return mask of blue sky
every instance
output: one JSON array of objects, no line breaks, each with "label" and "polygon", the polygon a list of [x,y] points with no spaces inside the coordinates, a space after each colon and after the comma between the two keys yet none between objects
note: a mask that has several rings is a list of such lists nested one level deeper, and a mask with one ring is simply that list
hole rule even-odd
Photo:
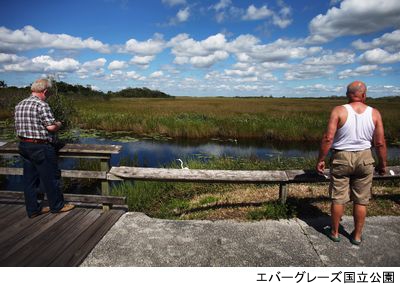
[{"label": "blue sky", "polygon": [[102,91],[116,91],[128,87],[145,87],[161,90],[172,95],[183,96],[247,96],[251,95],[296,96],[320,96],[343,95],[347,84],[356,79],[367,82],[369,96],[400,95],[400,0],[329,0],[325,1],[291,0],[246,1],[232,0],[78,0],[60,1],[40,0],[32,1],[12,0],[1,0],[0,21],[0,79],[9,85],[24,86],[41,76],[50,75],[69,83],[87,85]]}]

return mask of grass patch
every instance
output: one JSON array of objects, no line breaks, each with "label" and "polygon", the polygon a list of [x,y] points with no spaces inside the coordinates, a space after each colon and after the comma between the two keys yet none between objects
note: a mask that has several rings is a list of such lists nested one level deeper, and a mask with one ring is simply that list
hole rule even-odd
[{"label": "grass patch", "polygon": [[178,214],[182,213],[190,207],[189,201],[185,199],[181,198],[172,198],[163,205],[162,204],[158,213],[158,217],[163,218],[177,219],[177,214]]},{"label": "grass patch", "polygon": [[171,189],[169,185],[165,183],[147,182],[138,181],[134,182],[127,181],[117,185],[112,188],[112,195],[119,196],[126,196],[127,198],[128,207],[130,211],[142,212],[152,215],[154,209],[158,204],[158,203],[163,201],[164,197]]},{"label": "grass patch", "polygon": [[248,212],[248,217],[250,220],[273,219],[273,220],[286,219],[291,218],[296,216],[296,214],[295,210],[292,206],[287,204],[283,205],[279,202],[270,202],[263,204],[262,208],[257,208],[256,210],[252,210]]},{"label": "grass patch", "polygon": [[213,196],[208,196],[204,198],[203,198],[199,201],[199,205],[201,206],[208,205],[218,202],[220,200],[217,197]]}]

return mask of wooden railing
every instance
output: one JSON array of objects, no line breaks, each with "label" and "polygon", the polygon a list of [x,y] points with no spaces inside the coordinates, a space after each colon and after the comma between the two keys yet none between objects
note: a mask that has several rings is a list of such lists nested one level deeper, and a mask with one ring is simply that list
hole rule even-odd
[{"label": "wooden railing", "polygon": [[[108,210],[113,205],[126,205],[126,198],[120,197],[110,196],[110,181],[108,178],[108,173],[111,167],[110,163],[111,155],[119,153],[122,147],[118,145],[76,144],[67,144],[59,150],[59,157],[77,158],[96,159],[100,160],[100,171],[70,170],[61,170],[62,177],[67,178],[92,179],[101,180],[101,195],[96,195],[64,194],[65,199],[69,201],[85,203],[102,204],[104,210]],[[19,156],[18,147],[17,143],[7,143],[7,144],[0,146],[0,155],[5,156]],[[23,175],[23,168],[7,167],[0,167],[0,175]],[[0,193],[1,197],[8,197],[13,198],[24,195],[20,192],[1,191]]]},{"label": "wooden railing", "polygon": [[[112,167],[109,173],[109,179],[136,180],[159,181],[182,182],[224,183],[276,184],[279,184],[279,198],[282,204],[286,202],[289,184],[325,182],[329,182],[329,170],[326,170],[325,175],[318,175],[314,170],[289,170],[267,171],[248,171],[226,170],[171,169],[161,168],[118,167]],[[374,176],[374,180],[396,179],[400,178],[400,166],[392,166],[388,168],[388,173],[383,176],[376,174]]]},{"label": "wooden railing", "polygon": [[[80,195],[68,194],[64,195],[67,200],[87,202],[102,203],[104,208],[107,209],[113,204],[120,205],[125,204],[125,198],[110,196],[110,187],[109,183],[112,181],[133,180],[158,181],[181,182],[216,183],[239,183],[262,184],[279,184],[279,200],[284,204],[287,198],[289,184],[304,183],[329,182],[329,170],[326,170],[325,175],[319,175],[313,170],[283,170],[261,171],[214,170],[154,168],[128,167],[122,166],[110,168],[110,159],[112,154],[117,154],[121,151],[121,146],[111,145],[98,145],[68,144],[59,151],[61,157],[88,158],[101,159],[101,171],[62,170],[62,177],[97,179],[101,180],[102,189],[101,196],[89,195]],[[400,179],[400,166],[390,166],[386,175],[382,176],[375,174],[374,180]],[[17,143],[9,143],[0,147],[0,155],[18,155]],[[22,169],[18,168],[0,167],[0,175],[22,175]],[[0,192],[0,194],[5,193],[14,196],[13,192]]]}]

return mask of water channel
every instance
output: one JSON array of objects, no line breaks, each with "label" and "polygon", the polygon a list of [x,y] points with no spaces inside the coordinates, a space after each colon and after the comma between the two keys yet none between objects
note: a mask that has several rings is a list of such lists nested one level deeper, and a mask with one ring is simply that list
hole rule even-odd
[{"label": "water channel", "polygon": [[[108,144],[121,145],[122,149],[121,153],[112,157],[111,165],[119,165],[121,159],[133,160],[136,166],[145,167],[163,167],[176,163],[176,159],[189,160],[195,160],[200,159],[204,161],[211,157],[215,158],[228,157],[235,159],[249,159],[264,160],[286,158],[305,158],[316,159],[318,154],[319,143],[282,143],[264,140],[239,140],[233,139],[223,140],[219,139],[197,140],[184,140],[170,139],[163,137],[154,138],[146,137],[136,138],[126,133],[112,135],[105,133],[97,133],[94,138],[86,135],[78,135],[77,143],[86,144]],[[400,156],[400,146],[396,145],[388,145],[388,159],[398,159]]]},{"label": "water channel", "polygon": [[[131,134],[126,132],[122,133],[91,132],[78,130],[73,133],[73,143],[86,144],[106,144],[121,145],[122,149],[120,154],[112,156],[111,165],[118,166],[122,160],[133,160],[136,166],[145,167],[163,167],[176,163],[176,159],[189,160],[226,157],[236,159],[251,159],[264,160],[282,158],[305,158],[316,159],[318,153],[319,143],[288,143],[276,142],[264,140],[239,140],[233,139],[223,140],[219,139],[197,140],[180,140],[163,137],[136,137]],[[398,159],[400,156],[400,145],[388,145],[388,159]],[[7,130],[3,128],[0,132],[0,141],[6,141],[13,137],[13,129],[8,128]]]},{"label": "water channel", "polygon": [[[229,157],[233,159],[253,159],[260,160],[294,158],[305,158],[316,159],[319,147],[318,143],[279,143],[267,141],[241,140],[221,140],[217,139],[201,140],[176,140],[163,137],[154,138],[146,137],[136,138],[126,133],[116,135],[100,133],[93,135],[81,134],[77,132],[72,143],[89,144],[106,144],[121,145],[122,149],[120,153],[116,155],[112,155],[111,162],[112,166],[126,165],[125,162],[130,161],[134,165],[140,167],[167,167],[173,165],[177,165],[177,159],[182,159],[186,165],[188,160],[194,160],[201,159],[203,162],[210,158]],[[18,190],[22,190],[22,182],[21,177],[9,177],[7,185],[7,189]],[[400,147],[395,145],[388,146],[388,159],[398,159],[400,156]],[[59,166],[64,169],[74,169],[77,161],[73,159],[62,159]],[[21,162],[17,160],[14,165],[21,166]]]}]

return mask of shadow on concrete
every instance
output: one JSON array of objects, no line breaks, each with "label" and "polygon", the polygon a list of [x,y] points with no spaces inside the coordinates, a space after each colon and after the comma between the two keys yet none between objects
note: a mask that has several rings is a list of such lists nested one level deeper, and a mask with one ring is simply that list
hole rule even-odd
[{"label": "shadow on concrete", "polygon": [[[303,198],[299,199],[295,198],[288,198],[287,204],[293,206],[296,210],[297,218],[303,221],[309,226],[319,233],[325,235],[324,229],[331,224],[331,218],[329,214],[313,204],[325,201],[330,201],[326,198]],[[350,240],[350,233],[346,231],[344,227],[340,223],[339,228],[339,233],[346,237]]]},{"label": "shadow on concrete", "polygon": [[[287,217],[281,219],[288,219],[296,217],[303,221],[317,232],[323,234],[325,237],[324,229],[328,226],[330,226],[331,220],[330,214],[324,211],[315,204],[325,202],[331,202],[328,198],[324,197],[312,198],[304,198],[288,197],[287,202],[288,209]],[[266,204],[270,203],[275,204],[279,203],[279,201],[264,201],[262,202],[234,203],[216,204],[217,205],[202,206],[185,210],[180,213],[175,213],[174,215],[178,216],[197,212],[213,210],[220,210],[228,208],[258,207],[261,207]],[[373,195],[372,200],[386,200],[395,202],[396,204],[400,204],[400,195]],[[350,240],[352,230],[346,230],[342,224],[339,225],[339,233],[344,237]],[[265,219],[271,219],[270,217]]]}]

